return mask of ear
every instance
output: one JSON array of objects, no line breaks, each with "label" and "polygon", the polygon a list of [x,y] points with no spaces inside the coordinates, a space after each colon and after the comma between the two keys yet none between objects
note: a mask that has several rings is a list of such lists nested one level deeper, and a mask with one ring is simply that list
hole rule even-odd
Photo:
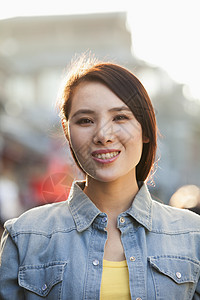
[{"label": "ear", "polygon": [[143,143],[149,143],[149,138],[145,136],[143,136]]},{"label": "ear", "polygon": [[67,123],[66,119],[62,119],[61,121],[63,129],[65,136],[69,142],[69,135]]}]

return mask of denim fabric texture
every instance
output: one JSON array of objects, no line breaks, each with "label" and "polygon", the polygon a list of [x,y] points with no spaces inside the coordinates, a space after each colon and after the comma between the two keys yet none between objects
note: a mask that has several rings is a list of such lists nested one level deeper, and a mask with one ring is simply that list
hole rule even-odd
[{"label": "denim fabric texture", "polygon": [[[107,233],[105,229],[107,225],[107,215],[101,212],[83,192],[83,182],[74,182],[71,189],[70,195],[67,201],[43,206],[29,210],[18,218],[6,222],[5,229],[1,242],[0,263],[0,300],[19,300],[23,299],[34,300],[40,299],[59,300],[93,300],[100,299],[100,294],[104,249],[107,237]],[[188,211],[170,207],[152,200],[145,182],[135,197],[131,207],[125,212],[118,216],[117,225],[121,233],[121,238],[129,271],[129,280],[131,299],[154,300],[200,300],[200,217],[196,214]]]}]

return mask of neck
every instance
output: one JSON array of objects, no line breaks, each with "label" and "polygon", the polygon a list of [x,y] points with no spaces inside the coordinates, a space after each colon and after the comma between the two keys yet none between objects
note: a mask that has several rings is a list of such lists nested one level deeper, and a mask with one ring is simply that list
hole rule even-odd
[{"label": "neck", "polygon": [[114,215],[116,216],[125,211],[131,206],[134,197],[137,193],[139,188],[135,177],[131,176],[125,178],[121,178],[111,182],[106,182],[98,181],[88,176],[87,185],[84,189],[85,194],[89,197],[98,208],[100,210],[110,215]]}]

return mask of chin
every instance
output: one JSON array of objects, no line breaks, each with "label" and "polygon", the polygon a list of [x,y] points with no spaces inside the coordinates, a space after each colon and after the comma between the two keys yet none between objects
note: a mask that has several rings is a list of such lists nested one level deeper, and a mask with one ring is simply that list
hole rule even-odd
[{"label": "chin", "polygon": [[131,178],[135,178],[136,174],[135,175],[136,169],[135,167],[131,167],[133,168],[129,168],[121,170],[120,169],[120,173],[118,169],[108,170],[105,172],[106,170],[93,170],[94,172],[86,172],[88,175],[90,177],[97,181],[102,182],[108,183],[115,182],[120,180],[125,181],[129,180]]},{"label": "chin", "polygon": [[89,174],[87,175],[91,177],[95,180],[101,182],[110,183],[108,182],[113,182],[120,178],[122,176],[111,174],[97,174],[97,172],[94,176],[94,174]]}]

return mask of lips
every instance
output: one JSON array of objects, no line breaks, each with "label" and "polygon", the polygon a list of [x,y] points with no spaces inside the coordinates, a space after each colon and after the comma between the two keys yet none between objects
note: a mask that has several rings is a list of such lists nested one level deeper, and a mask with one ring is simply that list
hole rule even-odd
[{"label": "lips", "polygon": [[92,153],[93,159],[99,162],[104,163],[111,162],[115,160],[119,155],[121,151],[116,149],[99,149],[101,150],[97,150],[93,152]]},{"label": "lips", "polygon": [[92,152],[92,156],[94,156],[96,154],[104,154],[114,152],[122,152],[120,150],[116,149],[100,149]]},{"label": "lips", "polygon": [[105,153],[99,154],[101,153],[93,155],[95,157],[102,159],[109,159],[118,155],[119,153],[119,151],[114,151],[116,152]]}]

